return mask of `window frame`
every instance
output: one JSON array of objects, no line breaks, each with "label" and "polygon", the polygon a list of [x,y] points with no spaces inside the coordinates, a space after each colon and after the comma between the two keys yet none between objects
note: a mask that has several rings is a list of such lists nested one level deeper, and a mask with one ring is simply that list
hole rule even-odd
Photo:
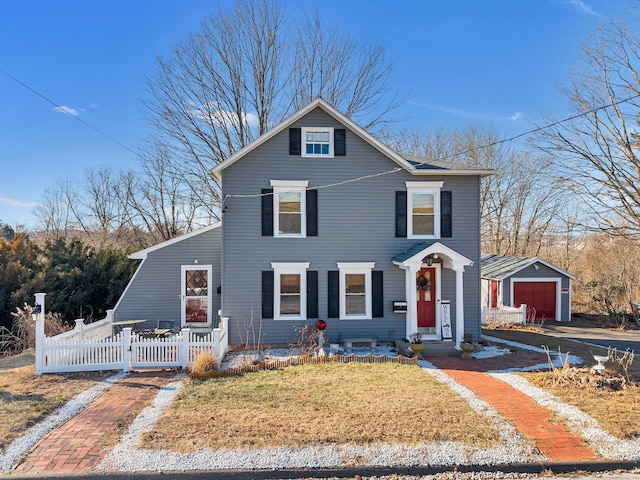
[{"label": "window frame", "polygon": [[[307,316],[307,271],[310,265],[310,262],[272,262],[271,266],[274,272],[274,298],[273,304],[274,314],[273,316],[274,320],[306,320]],[[298,315],[281,313],[281,274],[298,274],[300,277],[300,314]]]},{"label": "window frame", "polygon": [[[307,218],[306,193],[309,181],[294,181],[273,180],[269,181],[273,190],[273,236],[283,238],[306,238],[307,234]],[[300,233],[280,233],[280,193],[296,192],[300,194],[300,221],[301,229]]]},{"label": "window frame", "polygon": [[[407,197],[407,238],[420,239],[437,239],[441,238],[441,202],[440,195],[444,182],[414,182],[406,181]],[[413,234],[413,196],[417,194],[426,194],[434,196],[433,234]]]},{"label": "window frame", "polygon": [[[372,313],[373,296],[372,287],[372,272],[376,262],[337,262],[339,273],[339,310],[340,320],[365,320],[373,318]],[[346,310],[346,301],[347,297],[346,286],[346,274],[365,274],[365,315],[347,315]]]},{"label": "window frame", "polygon": [[[334,127],[301,127],[301,156],[308,158],[334,158]],[[309,132],[316,132],[329,133],[329,142],[328,140],[329,154],[310,154],[306,152],[308,143],[306,139],[306,134]]]}]

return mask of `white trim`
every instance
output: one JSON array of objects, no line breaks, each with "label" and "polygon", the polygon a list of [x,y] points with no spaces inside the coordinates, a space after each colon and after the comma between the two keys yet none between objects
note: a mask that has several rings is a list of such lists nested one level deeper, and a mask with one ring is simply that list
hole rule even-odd
[{"label": "white trim", "polygon": [[[195,264],[191,265],[181,265],[181,288],[180,292],[181,306],[181,327],[186,327],[187,325],[204,326],[211,326],[213,322],[212,299],[212,292],[213,288],[211,283],[212,279],[212,265],[206,265]],[[207,301],[207,319],[206,323],[200,322],[187,322],[186,317],[186,297],[185,293],[186,285],[186,281],[185,272],[188,270],[207,270],[207,296],[206,294]]]},{"label": "white trim", "polygon": [[[372,319],[372,271],[375,266],[375,262],[337,262],[339,272],[340,320],[359,320]],[[365,315],[346,315],[346,274],[363,274],[365,277]]]},{"label": "white trim", "polygon": [[[441,213],[440,204],[440,193],[444,182],[416,182],[406,181],[407,195],[407,238],[414,239],[440,239],[440,234]],[[433,195],[433,234],[413,234],[413,195]]]},{"label": "white trim", "polygon": [[[274,320],[304,320],[307,316],[307,280],[306,272],[310,265],[310,262],[272,262],[271,266],[274,271]],[[280,276],[283,274],[300,274],[300,315],[282,315],[280,312],[280,298],[281,294],[280,289]]]},{"label": "white trim", "polygon": [[562,284],[562,279],[559,277],[547,277],[533,278],[520,277],[516,278],[512,278],[510,284],[510,303],[512,307],[516,307],[514,300],[514,284],[517,283],[550,282],[556,283],[556,316],[555,321],[561,321],[562,317],[562,300],[561,296]]},{"label": "white trim", "polygon": [[[334,127],[301,127],[301,156],[307,158],[334,158]],[[306,134],[309,132],[314,132],[329,133],[329,139],[328,144],[329,150],[328,154],[313,154],[306,153],[306,147],[309,142],[306,141]]]},{"label": "white trim", "polygon": [[[281,238],[306,238],[306,220],[307,216],[306,207],[306,191],[309,181],[295,181],[271,180],[270,183],[273,189],[273,223],[274,237]],[[279,223],[280,215],[280,198],[279,194],[284,193],[289,193],[294,192],[299,193],[300,199],[300,233],[280,233]]]},{"label": "white trim", "polygon": [[217,222],[210,225],[177,237],[171,239],[158,244],[139,251],[132,254],[127,257],[130,259],[136,259],[143,260],[147,258],[148,253],[150,253],[166,247],[172,245],[217,228],[221,226],[221,222]]},{"label": "white trim", "polygon": [[[441,293],[442,290],[441,285],[441,269],[442,267],[440,263],[433,263],[432,265],[422,264],[419,268],[431,268],[435,269],[435,282],[436,286],[435,291],[435,332],[434,334],[422,334],[423,339],[433,339],[440,340],[442,337],[441,332],[442,328],[441,323],[441,302],[442,298]],[[417,322],[417,296],[413,304],[416,332],[419,328]],[[413,289],[416,290],[416,286],[415,273],[413,279]]]}]

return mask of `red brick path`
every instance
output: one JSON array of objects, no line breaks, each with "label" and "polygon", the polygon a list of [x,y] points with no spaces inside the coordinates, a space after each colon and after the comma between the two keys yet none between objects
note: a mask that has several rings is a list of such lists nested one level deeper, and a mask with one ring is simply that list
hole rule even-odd
[{"label": "red brick path", "polygon": [[158,388],[170,382],[174,375],[168,372],[146,372],[132,374],[116,383],[104,391],[86,408],[77,415],[51,432],[35,445],[13,472],[26,475],[51,474],[76,474],[93,470],[107,453],[107,447],[115,444],[137,415],[158,392]]},{"label": "red brick path", "polygon": [[552,418],[551,414],[526,395],[507,384],[484,372],[490,370],[516,368],[543,363],[547,360],[546,354],[531,352],[521,352],[519,353],[485,359],[463,360],[458,357],[441,357],[427,358],[435,366],[475,393],[480,398],[490,404],[502,415],[521,433],[532,438],[536,448],[551,461],[575,462],[598,459],[598,457],[579,436],[569,431],[564,424]]}]

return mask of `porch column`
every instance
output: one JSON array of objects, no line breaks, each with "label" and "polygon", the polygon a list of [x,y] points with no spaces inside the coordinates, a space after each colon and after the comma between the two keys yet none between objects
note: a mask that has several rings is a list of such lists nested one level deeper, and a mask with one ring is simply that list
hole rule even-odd
[{"label": "porch column", "polygon": [[462,340],[464,332],[464,307],[463,284],[464,265],[454,264],[452,269],[455,271],[456,277],[456,348],[460,350],[460,344]]},{"label": "porch column", "polygon": [[419,267],[412,266],[404,267],[406,273],[405,277],[406,279],[405,283],[407,307],[406,320],[406,327],[405,338],[408,338],[410,334],[417,332],[418,328],[417,321],[417,302],[415,282],[415,274],[419,271]]}]

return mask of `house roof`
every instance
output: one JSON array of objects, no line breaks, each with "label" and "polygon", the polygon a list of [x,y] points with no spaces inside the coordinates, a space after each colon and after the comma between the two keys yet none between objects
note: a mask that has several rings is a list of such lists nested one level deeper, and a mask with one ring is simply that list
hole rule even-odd
[{"label": "house roof", "polygon": [[502,280],[534,264],[538,263],[554,270],[563,275],[575,280],[576,277],[537,257],[502,256],[494,254],[483,253],[481,257],[481,274],[482,278],[494,280]]},{"label": "house roof", "polygon": [[376,149],[388,157],[402,168],[414,175],[428,175],[441,174],[444,170],[449,175],[477,175],[484,176],[494,174],[493,170],[484,168],[469,166],[452,162],[436,161],[429,160],[425,158],[399,154],[384,144],[364,129],[330,105],[321,98],[317,98],[271,129],[211,169],[209,174],[219,181],[221,172],[253,150],[287,128],[313,110],[317,108],[321,109],[353,132]]},{"label": "house roof", "polygon": [[155,251],[180,242],[184,240],[188,239],[217,228],[221,225],[221,222],[217,222],[210,225],[193,231],[183,235],[176,237],[140,251],[131,254],[128,258],[132,259],[145,260],[148,254]]}]

